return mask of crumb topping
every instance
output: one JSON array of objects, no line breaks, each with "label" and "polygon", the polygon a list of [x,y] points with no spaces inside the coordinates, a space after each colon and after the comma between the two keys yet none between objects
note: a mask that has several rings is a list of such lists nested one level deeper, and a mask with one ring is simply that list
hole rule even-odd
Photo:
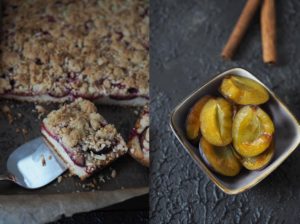
[{"label": "crumb topping", "polygon": [[47,1],[43,0],[27,1],[16,0],[12,1],[5,0],[3,4],[1,46],[1,65],[2,71],[0,77],[0,95],[8,91],[12,93],[41,95],[46,94],[53,96],[60,97],[70,94],[74,96],[87,98],[89,97],[113,95],[135,95],[148,96],[148,83],[149,77],[148,73],[149,61],[148,49],[149,29],[148,2],[136,0],[123,0],[83,1],[77,0]]},{"label": "crumb topping", "polygon": [[41,105],[35,105],[35,110],[33,111],[38,113],[38,118],[41,119],[47,112],[47,110]]},{"label": "crumb topping", "polygon": [[[67,148],[68,154],[81,160],[83,159],[86,166],[102,165],[104,160],[114,158],[118,156],[118,152],[126,152],[127,148],[123,139],[113,125],[107,123],[107,121],[99,114],[97,112],[95,105],[89,101],[79,98],[72,103],[67,105],[65,105],[58,110],[51,112],[43,121],[45,128],[53,135],[58,138],[57,140],[61,142],[63,146]],[[82,163],[82,161],[78,161],[77,162]]]}]

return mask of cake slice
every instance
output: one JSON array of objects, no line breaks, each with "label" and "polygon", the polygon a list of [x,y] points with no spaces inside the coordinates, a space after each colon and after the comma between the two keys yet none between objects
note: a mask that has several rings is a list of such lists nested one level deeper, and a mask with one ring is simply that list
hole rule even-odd
[{"label": "cake slice", "polygon": [[73,175],[77,175],[82,181],[97,171],[105,167],[118,158],[127,152],[127,146],[123,139],[112,124],[108,124],[106,120],[98,113],[94,104],[87,100],[79,98],[72,103],[64,106],[57,110],[52,112],[43,120],[41,130],[43,137],[50,148],[65,165]]},{"label": "cake slice", "polygon": [[150,163],[149,154],[149,107],[145,105],[138,120],[133,130],[132,131],[128,144],[129,152],[131,156],[143,165],[149,167]]}]

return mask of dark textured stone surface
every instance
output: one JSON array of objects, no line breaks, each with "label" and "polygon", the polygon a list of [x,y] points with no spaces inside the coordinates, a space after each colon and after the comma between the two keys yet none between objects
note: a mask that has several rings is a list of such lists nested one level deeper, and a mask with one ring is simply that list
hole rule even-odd
[{"label": "dark textured stone surface", "polygon": [[285,1],[277,0],[278,28],[278,48],[279,60],[277,66],[269,66],[262,63],[259,21],[257,15],[238,51],[233,61],[223,61],[219,55],[246,1],[225,0],[221,1],[213,0],[168,0],[164,1],[154,0],[151,3],[151,48],[150,52],[151,62],[151,135],[152,164],[151,169],[150,218],[152,223],[298,223],[300,216],[300,160],[299,147],[278,169],[253,189],[236,196],[229,196],[218,189],[198,168],[189,157],[171,132],[169,125],[169,113],[181,100],[218,73],[234,67],[242,67],[253,73],[277,94],[287,105],[296,116],[300,119],[300,65],[299,60],[300,54],[299,45],[300,35],[299,31],[300,17],[300,2],[296,0]]}]

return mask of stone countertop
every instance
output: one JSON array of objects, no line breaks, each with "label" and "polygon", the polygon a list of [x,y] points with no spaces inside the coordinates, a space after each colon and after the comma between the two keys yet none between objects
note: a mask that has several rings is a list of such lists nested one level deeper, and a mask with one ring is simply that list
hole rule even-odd
[{"label": "stone countertop", "polygon": [[169,115],[171,111],[180,101],[215,75],[232,67],[241,67],[253,73],[277,94],[287,105],[299,120],[300,117],[300,60],[300,34],[299,30],[300,20],[300,2],[296,0],[285,1],[277,0],[278,65],[272,66],[262,63],[261,37],[258,13],[255,18],[239,48],[233,61],[223,61],[220,56],[221,51],[231,32],[246,1],[225,0],[221,1],[213,0],[169,0],[163,1],[155,0],[151,2],[151,47],[150,51],[151,63],[151,152],[152,164],[151,168],[150,217],[152,223],[297,223],[300,217],[300,154],[296,151],[274,172],[254,188],[244,193],[234,196],[226,195],[213,184],[196,165],[175,138],[169,127]]}]

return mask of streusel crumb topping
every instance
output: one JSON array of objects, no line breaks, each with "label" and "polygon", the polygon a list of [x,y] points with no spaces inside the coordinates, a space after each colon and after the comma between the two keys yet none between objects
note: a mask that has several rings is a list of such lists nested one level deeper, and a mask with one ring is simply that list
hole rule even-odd
[{"label": "streusel crumb topping", "polygon": [[[72,103],[67,105],[65,105],[58,110],[51,112],[43,121],[45,128],[60,142],[67,148],[69,154],[83,154],[86,162],[92,164],[98,160],[106,160],[107,153],[110,156],[116,156],[108,153],[114,153],[120,151],[127,151],[124,141],[113,125],[107,123],[107,121],[99,114],[97,112],[95,105],[89,101],[79,98]],[[97,163],[101,164],[101,161]]]},{"label": "streusel crumb topping", "polygon": [[59,0],[55,1],[49,0],[35,0],[31,1],[13,0],[7,0],[3,2],[1,46],[1,58],[0,95],[8,91],[12,93],[41,95],[46,94],[57,97],[61,97],[69,94],[79,97],[85,97],[114,95],[118,96],[134,94],[144,96],[148,96],[148,82],[149,78],[148,71],[149,58],[148,51],[148,30],[149,22],[147,1],[133,0],[103,0],[99,1],[93,0]]}]

